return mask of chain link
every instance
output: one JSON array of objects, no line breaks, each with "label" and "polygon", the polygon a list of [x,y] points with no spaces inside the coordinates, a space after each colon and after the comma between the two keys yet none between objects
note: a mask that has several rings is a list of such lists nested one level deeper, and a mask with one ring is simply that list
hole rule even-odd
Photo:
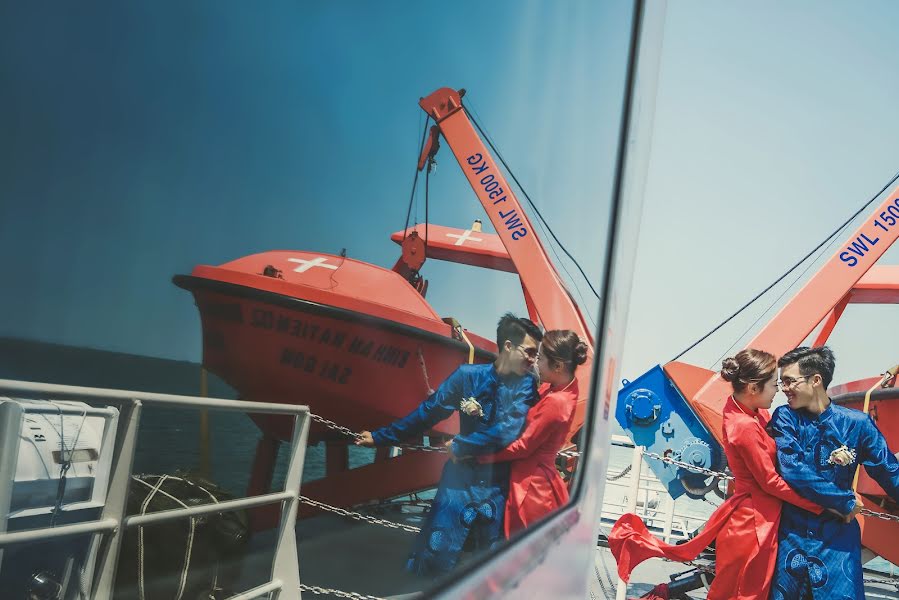
[{"label": "chain link", "polygon": [[309,414],[311,419],[316,422],[320,423],[331,429],[342,433],[356,439],[361,439],[361,434],[357,433],[346,427],[339,425],[333,421],[329,420],[310,412]]},{"label": "chain link", "polygon": [[301,583],[299,587],[302,592],[310,592],[319,595],[324,595],[328,594],[344,598],[348,598],[354,600],[385,600],[381,597],[353,592],[347,592],[340,590],[329,588],[325,588],[318,586],[312,586]]},{"label": "chain link", "polygon": [[674,465],[696,472],[701,473],[709,477],[713,477],[729,481],[734,479],[734,477],[723,472],[719,472],[689,464],[669,457],[663,456],[653,452],[644,451],[642,451],[644,456],[658,460],[670,464]]},{"label": "chain link", "polygon": [[631,470],[633,465],[627,465],[621,472],[616,475],[610,476],[607,475],[606,480],[610,482],[616,481],[622,478],[628,474]]},{"label": "chain link", "polygon": [[663,557],[661,559],[665,562],[674,562],[692,567],[699,571],[707,573],[714,574],[715,570],[714,566],[709,565],[705,564],[701,564],[691,561],[677,561]]},{"label": "chain link", "polygon": [[899,522],[899,515],[895,515],[887,513],[876,512],[866,508],[861,508],[860,513],[862,516],[879,518],[884,520],[895,521]]},{"label": "chain link", "polygon": [[[329,505],[304,496],[299,496],[300,503],[356,520],[413,533],[419,533],[421,529],[415,526],[398,523],[353,511]],[[733,476],[694,465],[652,452],[642,450],[643,456],[711,477],[728,481],[734,480]],[[308,592],[319,595],[332,595],[353,600],[385,600],[381,597],[323,587],[300,584],[301,591]],[[312,420],[355,439],[361,439],[361,434],[315,414],[309,413]],[[447,452],[447,447],[425,445],[401,444],[399,448],[430,452]],[[863,508],[859,513],[864,516],[899,522],[899,515],[878,512]],[[890,579],[864,579],[863,582],[891,586],[899,590],[899,578]],[[713,574],[714,568],[690,561],[686,561],[682,563],[703,572]],[[569,458],[579,457],[581,452],[570,450],[558,452],[558,456]],[[621,473],[606,479],[613,481],[621,478],[630,472],[632,466],[628,466]]]},{"label": "chain link", "polygon": [[[340,425],[335,422],[310,412],[309,414],[311,419],[331,429],[358,440],[362,438],[362,434]],[[445,446],[418,445],[412,444],[400,444],[393,447],[412,450],[431,452],[440,452],[445,453],[449,451]],[[573,451],[563,451],[558,453],[560,457],[579,457],[581,452]]]},{"label": "chain link", "polygon": [[865,583],[871,583],[891,586],[899,590],[899,579],[895,578],[883,579],[879,579],[867,578],[862,580]]},{"label": "chain link", "polygon": [[[694,465],[652,452],[643,450],[642,454],[646,457],[679,467],[711,477],[728,481],[734,480],[733,476]],[[356,519],[402,529],[417,532],[419,528],[396,524],[358,513],[354,513],[319,503],[313,500],[307,499],[310,505]],[[355,439],[360,439],[362,435],[347,428],[313,413],[309,413],[312,420],[322,424],[329,428],[342,433]],[[424,445],[402,444],[396,447],[418,451],[435,452],[447,452],[447,447]],[[859,513],[864,516],[899,522],[899,515],[878,512],[863,508]],[[562,451],[557,454],[563,457],[579,457],[581,452],[573,451]],[[624,476],[630,469],[626,468],[623,472],[608,480],[613,481]]]},{"label": "chain link", "polygon": [[376,524],[395,529],[400,529],[412,533],[418,533],[422,530],[416,526],[397,523],[387,520],[337,507],[320,502],[301,495],[299,499],[302,503],[325,511],[330,512],[346,517],[372,524]]},{"label": "chain link", "polygon": [[448,452],[448,448],[441,446],[418,445],[408,444],[400,444],[394,447],[419,451],[432,452],[441,452],[445,453]]},{"label": "chain link", "polygon": [[[701,473],[707,476],[730,481],[735,479],[733,476],[692,465],[667,457],[661,456],[654,452],[643,451],[644,456],[693,471]],[[864,508],[859,512],[863,516],[877,518],[884,520],[899,522],[899,515],[874,511]]]}]

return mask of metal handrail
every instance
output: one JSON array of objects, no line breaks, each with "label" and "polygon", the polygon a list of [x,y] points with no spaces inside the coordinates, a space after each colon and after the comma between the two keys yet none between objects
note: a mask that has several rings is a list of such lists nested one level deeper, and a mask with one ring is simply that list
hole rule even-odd
[{"label": "metal handrail", "polygon": [[280,593],[283,589],[283,582],[277,579],[273,580],[242,593],[231,597],[227,600],[250,600],[274,592],[275,594]]},{"label": "metal handrail", "polygon": [[[690,522],[696,523],[705,521],[700,515],[690,514],[677,510],[677,501],[668,495],[667,489],[651,471],[646,471],[641,468],[638,472],[638,482],[634,481],[634,470],[626,477],[620,480],[606,482],[606,489],[615,488],[629,490],[638,499],[644,500],[644,505],[631,508],[626,501],[613,501],[605,497],[600,517],[602,521],[615,521],[626,512],[633,511],[645,520],[660,524],[661,536],[664,541],[669,543],[673,540],[689,538],[690,530]],[[613,445],[632,450],[632,462],[643,466],[642,448],[636,447],[625,437]],[[666,506],[653,509],[648,507],[645,503],[647,492],[659,493]]]},{"label": "metal handrail", "polygon": [[104,519],[75,524],[63,525],[51,528],[38,528],[0,534],[0,548],[50,539],[60,538],[86,534],[99,533],[112,531],[119,527],[119,522],[113,519]]},{"label": "metal handrail", "polygon": [[123,522],[126,528],[148,525],[209,514],[214,514],[255,507],[298,498],[296,493],[285,491],[280,492],[201,505],[167,510],[126,517]]},{"label": "metal handrail", "polygon": [[[232,600],[243,600],[268,595],[274,600],[283,596],[291,600],[300,600],[299,569],[294,528],[299,501],[300,485],[310,422],[308,406],[257,402],[41,383],[0,379],[0,394],[40,400],[75,400],[87,403],[118,404],[120,409],[118,427],[114,440],[111,471],[101,517],[95,521],[8,533],[4,530],[9,512],[0,511],[0,554],[5,546],[42,541],[67,536],[93,534],[83,569],[85,587],[93,600],[105,600],[112,597],[123,532],[126,528],[143,526],[173,520],[236,510],[280,502],[282,507],[269,582],[233,596]],[[131,516],[125,514],[141,412],[143,404],[188,409],[213,409],[223,411],[291,415],[295,417],[287,474],[283,490],[259,496],[241,498],[215,503]],[[93,408],[88,411],[91,415],[110,414],[109,408]],[[67,413],[76,410],[54,404],[53,411]]]},{"label": "metal handrail", "polygon": [[309,414],[308,406],[302,405],[246,401],[221,398],[204,398],[192,396],[135,391],[41,383],[4,379],[0,379],[0,391],[16,393],[38,399],[51,395],[57,400],[63,398],[82,401],[87,397],[97,400],[126,402],[137,401],[147,404],[157,404],[162,406],[186,408],[213,408],[224,411],[266,414]]}]

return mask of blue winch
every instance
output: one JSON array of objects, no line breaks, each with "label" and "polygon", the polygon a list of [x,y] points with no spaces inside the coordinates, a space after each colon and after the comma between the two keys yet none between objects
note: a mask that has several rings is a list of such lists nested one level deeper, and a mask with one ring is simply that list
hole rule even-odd
[{"label": "blue winch", "polygon": [[[634,381],[623,380],[623,389],[619,392],[616,409],[616,419],[637,446],[643,446],[646,451],[686,463],[694,467],[719,471],[725,467],[724,454],[719,444],[700,420],[684,397],[660,366],[656,366]],[[674,499],[685,493],[693,497],[703,497],[710,491],[718,489],[718,481],[701,472],[650,458],[646,461]]]}]

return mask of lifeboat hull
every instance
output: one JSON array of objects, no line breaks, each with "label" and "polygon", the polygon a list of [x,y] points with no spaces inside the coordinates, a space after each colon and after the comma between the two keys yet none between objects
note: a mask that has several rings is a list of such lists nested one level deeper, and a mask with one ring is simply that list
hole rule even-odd
[{"label": "lifeboat hull", "polygon": [[[447,335],[349,309],[213,279],[191,276],[177,276],[174,283],[192,292],[200,313],[203,336],[203,366],[235,388],[245,400],[307,404],[313,413],[356,431],[378,428],[410,412],[457,367],[469,360],[470,348],[465,342],[453,338],[451,326],[438,322]],[[276,416],[254,415],[254,419],[265,433],[283,441],[291,436],[292,422]],[[435,432],[451,435],[458,431],[458,420],[454,417],[435,426]],[[314,426],[312,443],[325,439],[336,439],[341,434]],[[475,362],[491,362],[495,357],[489,350],[478,347],[473,354]]]}]

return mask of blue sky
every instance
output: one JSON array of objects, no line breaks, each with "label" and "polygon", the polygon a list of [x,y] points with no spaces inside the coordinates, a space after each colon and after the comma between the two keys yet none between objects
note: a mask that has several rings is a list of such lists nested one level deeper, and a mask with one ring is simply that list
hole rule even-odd
[{"label": "blue sky", "polygon": [[[170,283],[171,275],[270,248],[339,252],[384,266],[392,265],[398,252],[387,236],[403,226],[422,120],[417,98],[443,85],[467,88],[469,102],[538,206],[591,276],[599,277],[628,27],[626,3],[560,2],[357,2],[304,2],[93,3],[52,7],[10,2],[0,3],[0,249],[3,253],[0,334],[189,360],[199,359],[199,322],[190,296]],[[899,58],[893,38],[899,7],[889,2],[712,3],[670,2],[666,15],[653,141],[622,374],[630,378],[675,355],[813,247],[899,168],[896,151]],[[489,333],[500,311],[522,308],[515,279],[431,262],[426,267],[432,305],[477,331]],[[838,379],[867,375],[892,361],[890,335],[899,325],[895,310],[869,308],[848,311],[837,337]],[[430,187],[432,221],[464,228],[483,213],[446,149]],[[709,367],[761,313],[761,306],[685,358]]]},{"label": "blue sky", "polygon": [[[628,7],[597,7],[584,1],[563,5],[509,2],[445,4],[348,2],[222,3],[95,3],[49,7],[6,2],[0,11],[0,86],[10,94],[0,115],[0,242],[5,257],[2,276],[16,291],[0,296],[0,334],[183,359],[199,359],[199,324],[192,298],[169,280],[199,263],[215,264],[268,249],[304,249],[335,253],[345,246],[350,256],[390,267],[399,253],[388,234],[403,228],[422,124],[418,98],[441,86],[466,87],[471,104],[527,189],[552,218],[557,231],[596,277],[602,239],[586,235],[588,223],[604,222],[608,197],[594,198],[610,176],[626,46]],[[472,329],[489,333],[502,310],[523,307],[516,280],[431,263],[425,272],[432,280],[430,299],[440,313],[459,317]],[[431,184],[431,221],[464,228],[483,212],[446,149]]]},{"label": "blue sky", "polygon": [[[668,7],[659,76],[654,132],[623,367],[624,375],[633,378],[655,363],[669,360],[747,301],[827,236],[899,171],[895,141],[899,135],[899,113],[894,109],[899,92],[899,60],[891,27],[899,20],[899,6],[888,2],[761,2],[751,3],[671,2]],[[875,375],[897,361],[894,333],[899,325],[895,306],[849,306],[831,340],[838,359],[836,381]],[[684,359],[710,368],[784,289],[783,285]],[[881,262],[899,264],[899,248],[894,247]],[[822,257],[823,261],[837,249],[832,246]]]}]

